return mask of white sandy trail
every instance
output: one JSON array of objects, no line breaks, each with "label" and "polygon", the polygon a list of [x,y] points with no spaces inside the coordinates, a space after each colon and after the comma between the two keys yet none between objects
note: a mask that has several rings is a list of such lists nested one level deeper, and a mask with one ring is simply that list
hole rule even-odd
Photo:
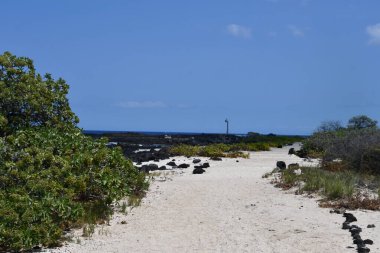
[{"label": "white sandy trail", "polygon": [[[191,175],[192,167],[185,169],[183,174],[174,174],[171,179],[161,182],[154,182],[142,204],[127,215],[117,214],[112,220],[110,226],[98,228],[92,238],[88,240],[81,238],[79,243],[70,243],[52,252],[219,252],[356,252],[346,246],[354,246],[349,232],[341,229],[344,218],[336,214],[330,214],[328,209],[318,208],[316,201],[303,196],[296,196],[274,187],[261,175],[272,170],[279,159],[287,163],[302,162],[298,157],[287,155],[288,147],[265,152],[252,152],[249,159],[229,159],[225,159],[221,162],[211,161],[211,167],[202,175]],[[355,212],[364,229],[362,234],[375,241],[375,245],[370,246],[372,252],[379,252],[380,234],[380,212]],[[370,217],[377,227],[369,231],[366,227]],[[127,222],[124,226],[121,221]]]}]

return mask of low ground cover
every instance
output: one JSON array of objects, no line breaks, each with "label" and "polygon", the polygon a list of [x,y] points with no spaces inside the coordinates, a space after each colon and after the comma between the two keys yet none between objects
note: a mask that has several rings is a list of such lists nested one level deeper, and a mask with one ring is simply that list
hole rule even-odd
[{"label": "low ground cover", "polygon": [[295,167],[282,170],[275,169],[272,173],[264,176],[275,175],[274,179],[272,181],[276,186],[285,189],[295,188],[297,194],[311,194],[316,193],[323,197],[321,201],[320,205],[326,207],[342,207],[350,209],[355,209],[360,208],[374,210],[380,210],[380,178],[372,175],[357,173],[349,170],[341,171],[329,171],[319,167],[308,167],[294,168]]},{"label": "low ground cover", "polygon": [[240,157],[247,158],[250,156],[246,153],[241,151],[270,151],[270,145],[263,143],[239,143],[237,144],[212,144],[205,146],[195,146],[183,144],[179,145],[173,146],[168,150],[172,155],[177,156],[181,155],[186,156],[193,156],[214,157],[226,157],[233,158]]}]

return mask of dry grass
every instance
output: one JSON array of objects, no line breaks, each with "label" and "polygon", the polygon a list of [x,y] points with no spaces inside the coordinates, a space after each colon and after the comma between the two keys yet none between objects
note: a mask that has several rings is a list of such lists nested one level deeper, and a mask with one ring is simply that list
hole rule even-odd
[{"label": "dry grass", "polygon": [[375,199],[367,197],[358,196],[354,196],[352,197],[347,199],[343,199],[336,201],[332,201],[322,200],[319,205],[320,207],[329,208],[343,208],[352,210],[359,209],[364,209],[368,210],[379,211],[380,209],[380,200],[379,198]]}]

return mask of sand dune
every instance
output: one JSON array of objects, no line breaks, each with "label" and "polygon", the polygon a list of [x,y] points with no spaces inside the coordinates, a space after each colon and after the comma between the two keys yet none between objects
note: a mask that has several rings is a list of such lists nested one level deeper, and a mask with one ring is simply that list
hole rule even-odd
[{"label": "sand dune", "polygon": [[[261,175],[272,170],[277,160],[282,160],[288,163],[305,163],[299,157],[287,155],[288,147],[265,152],[252,152],[249,159],[225,159],[221,162],[210,161],[211,166],[203,175],[191,175],[192,168],[170,172],[170,176],[158,178],[151,186],[147,196],[139,207],[133,209],[128,215],[116,214],[111,221],[110,226],[99,226],[91,239],[80,239],[50,252],[213,252],[356,252],[347,246],[354,246],[350,234],[340,228],[344,219],[341,215],[329,213],[329,209],[318,208],[316,200],[282,191],[270,184],[268,179],[263,179]],[[370,247],[372,252],[379,252],[380,234],[380,213],[355,211],[359,224],[365,227],[369,224],[376,224],[374,229],[363,229],[362,236],[366,236],[376,243]],[[178,156],[177,160],[190,160]],[[161,161],[162,165],[168,161]],[[126,224],[120,223],[126,220]]]}]

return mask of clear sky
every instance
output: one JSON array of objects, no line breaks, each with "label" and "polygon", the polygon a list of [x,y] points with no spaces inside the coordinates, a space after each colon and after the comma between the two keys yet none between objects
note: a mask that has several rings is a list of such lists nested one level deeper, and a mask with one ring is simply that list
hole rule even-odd
[{"label": "clear sky", "polygon": [[351,116],[363,113],[380,121],[380,0],[189,0],[185,1],[177,0],[66,0],[62,1],[40,0],[0,0],[1,20],[0,49],[21,56],[27,56],[33,59],[39,72],[50,72],[55,78],[62,77],[71,85],[69,97],[73,109],[81,119],[80,127],[89,130],[183,131],[188,132],[225,132],[225,117],[230,119],[230,132],[243,133],[250,131],[265,133],[300,134],[309,134],[324,120],[340,120],[344,125]]}]

